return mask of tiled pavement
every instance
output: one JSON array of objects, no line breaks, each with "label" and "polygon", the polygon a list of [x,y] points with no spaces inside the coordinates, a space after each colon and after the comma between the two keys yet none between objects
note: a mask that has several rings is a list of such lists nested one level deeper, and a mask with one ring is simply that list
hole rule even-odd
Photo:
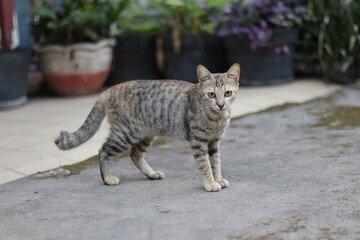
[{"label": "tiled pavement", "polygon": [[[98,133],[86,143],[79,147],[70,151],[59,151],[53,143],[54,138],[59,134],[60,130],[74,131],[82,124],[97,98],[98,94],[88,96],[68,98],[50,98],[32,99],[24,106],[20,108],[0,112],[0,184],[33,174],[37,172],[56,168],[60,166],[72,164],[82,161],[96,154],[99,148],[106,137],[109,125],[104,121]],[[259,87],[241,87],[238,98],[232,109],[232,117],[236,117],[260,111],[271,107],[288,103],[301,103],[330,94],[340,89],[340,86],[332,85],[326,85],[320,81],[316,80],[297,80],[291,83],[273,86]]]}]

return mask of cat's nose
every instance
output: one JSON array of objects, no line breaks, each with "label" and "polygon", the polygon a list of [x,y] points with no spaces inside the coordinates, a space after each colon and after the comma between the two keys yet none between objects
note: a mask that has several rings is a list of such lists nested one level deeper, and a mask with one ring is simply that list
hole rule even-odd
[{"label": "cat's nose", "polygon": [[217,103],[217,106],[221,109],[224,107],[225,103]]}]

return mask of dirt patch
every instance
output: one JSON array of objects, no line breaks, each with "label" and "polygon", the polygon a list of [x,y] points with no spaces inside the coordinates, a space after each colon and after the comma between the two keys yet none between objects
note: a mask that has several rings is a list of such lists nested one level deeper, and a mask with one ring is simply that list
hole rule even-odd
[{"label": "dirt patch", "polygon": [[63,168],[70,171],[70,175],[69,176],[73,175],[77,175],[78,174],[82,171],[88,168],[88,167],[97,165],[99,160],[98,155],[94,155],[96,156],[91,157],[84,161],[80,162],[76,164],[65,166]]},{"label": "dirt patch", "polygon": [[40,179],[55,178],[59,178],[68,177],[74,175],[80,174],[80,172],[90,167],[94,166],[98,164],[98,155],[96,155],[91,157],[84,161],[82,161],[76,164],[63,166],[62,167],[43,172],[35,173],[37,174],[32,175],[32,177]]},{"label": "dirt patch", "polygon": [[333,106],[321,114],[322,115],[319,120],[318,123],[315,124],[311,127],[325,127],[329,130],[338,130],[343,129],[347,127],[360,127],[360,107],[350,106]]}]

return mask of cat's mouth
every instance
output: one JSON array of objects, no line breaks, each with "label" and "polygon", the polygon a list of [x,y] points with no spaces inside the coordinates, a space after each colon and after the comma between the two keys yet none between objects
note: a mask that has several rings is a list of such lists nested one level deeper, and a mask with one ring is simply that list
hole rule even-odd
[{"label": "cat's mouth", "polygon": [[211,109],[216,112],[221,113],[225,112],[225,111],[229,108],[225,106],[221,108],[217,106],[212,108]]}]

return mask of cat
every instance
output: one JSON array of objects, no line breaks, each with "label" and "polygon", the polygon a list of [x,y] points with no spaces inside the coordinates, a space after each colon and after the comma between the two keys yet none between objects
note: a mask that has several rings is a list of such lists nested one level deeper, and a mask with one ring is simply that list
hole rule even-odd
[{"label": "cat", "polygon": [[141,80],[131,81],[113,86],[101,94],[84,123],[78,130],[73,133],[62,131],[55,142],[59,149],[68,150],[76,147],[88,140],[95,134],[106,115],[111,127],[109,136],[99,151],[100,173],[105,185],[118,185],[120,179],[110,174],[110,160],[131,147],[130,157],[139,170],[150,179],[163,179],[166,175],[160,171],[154,171],[145,160],[145,154],[155,136],[167,136],[181,138],[188,141],[199,172],[202,176],[205,191],[218,191],[229,186],[229,182],[222,178],[221,172],[219,148],[220,140],[230,120],[231,105],[237,96],[240,73],[240,65],[236,63],[230,67],[226,73],[211,73],[202,65],[197,65],[197,74],[199,83],[195,84],[177,80]]}]

